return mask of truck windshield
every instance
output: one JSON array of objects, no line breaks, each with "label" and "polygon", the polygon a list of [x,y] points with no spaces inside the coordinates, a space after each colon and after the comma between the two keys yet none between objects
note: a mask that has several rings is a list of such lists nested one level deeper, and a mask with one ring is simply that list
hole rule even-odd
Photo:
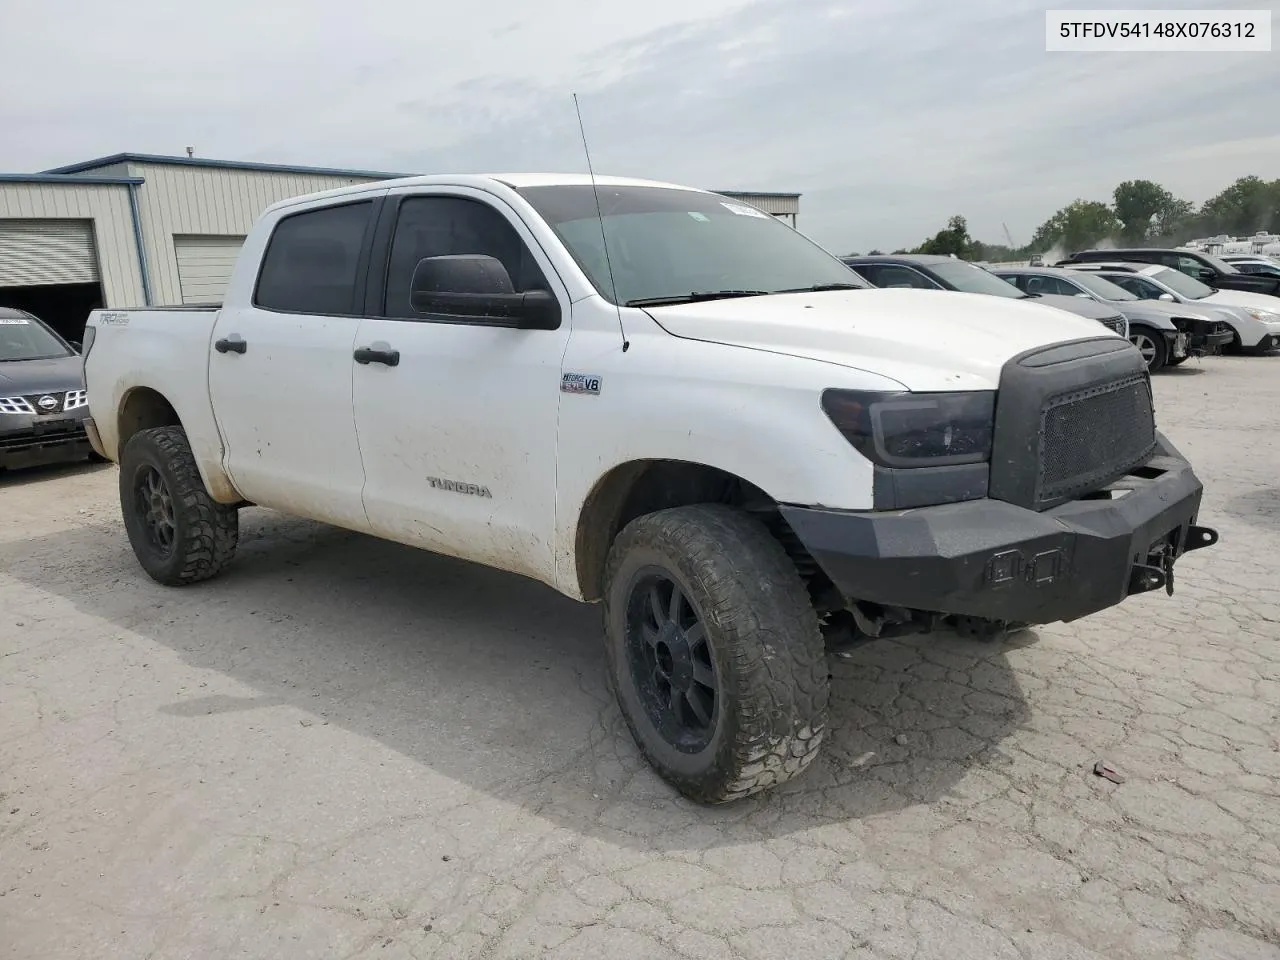
[{"label": "truck windshield", "polygon": [[[865,288],[869,285],[842,262],[773,216],[720,195],[665,187],[599,185],[599,214],[591,184],[526,187],[518,191],[550,225],[603,298],[621,304],[653,301],[768,294],[813,289]],[[608,250],[602,242],[602,222]]]},{"label": "truck windshield", "polygon": [[1211,287],[1180,271],[1170,268],[1163,268],[1148,275],[1152,278],[1172,290],[1180,296],[1190,299],[1203,299],[1209,296],[1214,292]]},{"label": "truck windshield", "polygon": [[59,358],[72,355],[67,347],[38,322],[24,317],[0,315],[0,362],[7,362]]}]

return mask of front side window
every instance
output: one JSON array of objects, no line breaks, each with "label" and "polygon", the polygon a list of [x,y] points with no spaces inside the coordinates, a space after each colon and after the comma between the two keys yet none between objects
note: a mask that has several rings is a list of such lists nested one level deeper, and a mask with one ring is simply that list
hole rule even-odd
[{"label": "front side window", "polygon": [[10,316],[0,315],[0,362],[8,362],[59,358],[73,355],[66,345],[38,321],[21,316]]},{"label": "front side window", "polygon": [[590,184],[521,187],[518,191],[554,231],[603,298],[621,304],[725,292],[766,294],[822,287],[866,287],[866,283],[844,263],[771,215],[715,194],[665,187],[599,185],[598,200]]},{"label": "front side window", "polygon": [[1116,285],[1138,298],[1147,300],[1158,299],[1165,291],[1154,283],[1142,277],[1128,274],[1124,275],[1114,275],[1107,278]]},{"label": "front side window", "polygon": [[[1174,267],[1186,275],[1198,280],[1205,281],[1214,279],[1216,275],[1214,269],[1206,266],[1195,258],[1184,256],[1177,256]],[[1221,270],[1222,273],[1234,273],[1239,272],[1223,262],[1219,261],[1226,270]]]},{"label": "front side window", "polygon": [[545,277],[533,256],[510,222],[492,206],[478,200],[448,196],[415,196],[406,198],[400,203],[387,271],[384,316],[395,318],[423,318],[411,305],[411,282],[418,263],[425,258],[474,254],[493,257],[505,267],[515,293],[549,289]]},{"label": "front side window", "polygon": [[342,316],[356,314],[355,294],[357,269],[373,206],[371,200],[303,212],[286,217],[278,223],[269,241],[257,283],[254,302],[260,308],[279,312]]},{"label": "front side window", "polygon": [[936,290],[941,287],[916,270],[901,265],[884,264],[867,266],[866,274],[879,288],[908,288]]}]

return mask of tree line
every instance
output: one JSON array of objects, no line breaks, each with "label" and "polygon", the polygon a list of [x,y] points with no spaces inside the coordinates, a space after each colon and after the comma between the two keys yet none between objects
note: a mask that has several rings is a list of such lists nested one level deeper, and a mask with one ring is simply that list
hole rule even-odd
[{"label": "tree line", "polygon": [[[1280,179],[1269,180],[1246,175],[1197,207],[1193,202],[1175,196],[1164,187],[1150,180],[1127,180],[1115,186],[1110,203],[1080,198],[1063,207],[1038,227],[1028,245],[1021,247],[985,243],[970,237],[964,216],[951,216],[945,228],[913,250],[899,249],[893,253],[954,255],[965,260],[1010,261],[1054,251],[1068,253],[1107,242],[1120,246],[1174,246],[1193,238],[1223,235],[1248,236],[1260,231],[1280,234]],[[881,255],[881,251],[873,250],[868,255]]]}]

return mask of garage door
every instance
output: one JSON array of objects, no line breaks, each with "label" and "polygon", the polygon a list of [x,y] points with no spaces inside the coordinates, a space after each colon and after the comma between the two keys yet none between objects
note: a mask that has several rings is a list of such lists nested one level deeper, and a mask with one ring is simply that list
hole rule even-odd
[{"label": "garage door", "polygon": [[175,235],[174,240],[182,304],[200,304],[221,303],[238,253],[244,241],[244,236],[186,235]]},{"label": "garage door", "polygon": [[91,220],[57,219],[0,219],[0,286],[20,286],[98,282],[100,278]]}]

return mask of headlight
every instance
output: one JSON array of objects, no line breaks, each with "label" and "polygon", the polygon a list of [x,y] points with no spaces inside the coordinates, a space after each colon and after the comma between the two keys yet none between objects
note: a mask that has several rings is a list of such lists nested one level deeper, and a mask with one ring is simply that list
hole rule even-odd
[{"label": "headlight", "polygon": [[869,392],[828,389],[822,395],[823,410],[848,441],[865,457],[877,464],[896,468],[937,466],[984,462],[990,458],[994,421],[995,391],[955,393],[905,393]]},{"label": "headlight", "polygon": [[1256,320],[1264,322],[1280,322],[1280,313],[1277,313],[1253,307],[1244,307],[1245,312]]}]

